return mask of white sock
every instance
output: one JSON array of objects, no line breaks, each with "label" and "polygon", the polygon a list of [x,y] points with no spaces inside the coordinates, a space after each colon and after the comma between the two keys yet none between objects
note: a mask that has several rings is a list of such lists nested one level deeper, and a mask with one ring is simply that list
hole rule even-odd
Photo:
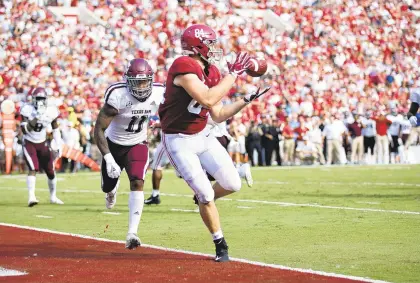
[{"label": "white sock", "polygon": [[129,200],[129,226],[128,233],[132,233],[137,234],[140,221],[142,213],[144,202],[144,192],[142,191],[130,191]]},{"label": "white sock", "polygon": [[31,199],[36,199],[35,194],[35,188],[36,180],[36,176],[27,176],[27,186],[30,200]]},{"label": "white sock", "polygon": [[222,238],[223,238],[223,234],[221,229],[217,231],[218,232],[212,233],[212,235],[213,241],[218,240]]},{"label": "white sock", "polygon": [[55,199],[56,197],[56,191],[57,179],[55,176],[54,179],[48,179],[48,185],[50,193],[50,199]]},{"label": "white sock", "polygon": [[159,190],[155,189],[153,189],[152,192],[152,197],[160,196],[159,195]]}]

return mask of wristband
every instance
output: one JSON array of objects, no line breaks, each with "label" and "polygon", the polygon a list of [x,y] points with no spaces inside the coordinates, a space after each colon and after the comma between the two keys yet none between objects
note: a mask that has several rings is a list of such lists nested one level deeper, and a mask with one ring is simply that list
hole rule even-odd
[{"label": "wristband", "polygon": [[108,153],[104,155],[104,159],[106,162],[107,163],[116,163],[111,153]]}]

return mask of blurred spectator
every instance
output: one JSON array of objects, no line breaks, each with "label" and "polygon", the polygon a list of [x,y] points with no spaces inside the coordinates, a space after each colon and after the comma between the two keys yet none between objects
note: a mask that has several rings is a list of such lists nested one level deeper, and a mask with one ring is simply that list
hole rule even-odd
[{"label": "blurred spectator", "polygon": [[248,155],[251,162],[252,166],[255,166],[254,159],[254,151],[256,151],[258,156],[258,164],[259,166],[263,166],[263,158],[262,153],[261,138],[263,134],[263,132],[259,124],[255,123],[255,121],[251,120],[246,139],[247,149]]}]

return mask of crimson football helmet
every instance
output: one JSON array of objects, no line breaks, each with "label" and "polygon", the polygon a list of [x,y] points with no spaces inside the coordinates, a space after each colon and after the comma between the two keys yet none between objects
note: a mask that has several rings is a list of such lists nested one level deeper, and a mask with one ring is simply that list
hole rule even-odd
[{"label": "crimson football helmet", "polygon": [[153,78],[154,73],[151,67],[147,61],[141,58],[137,58],[130,61],[127,69],[124,74],[124,77],[131,95],[141,102],[143,102],[152,94]]},{"label": "crimson football helmet", "polygon": [[222,49],[218,49],[216,46],[218,39],[216,34],[214,30],[208,26],[200,24],[196,24],[189,27],[184,31],[181,37],[181,44],[185,54],[190,55],[198,55],[204,60],[210,64],[214,64],[215,62],[220,60],[223,54]]},{"label": "crimson football helmet", "polygon": [[41,87],[36,87],[32,92],[32,103],[37,110],[41,109],[41,108],[45,109],[47,105],[47,94],[45,89]]}]

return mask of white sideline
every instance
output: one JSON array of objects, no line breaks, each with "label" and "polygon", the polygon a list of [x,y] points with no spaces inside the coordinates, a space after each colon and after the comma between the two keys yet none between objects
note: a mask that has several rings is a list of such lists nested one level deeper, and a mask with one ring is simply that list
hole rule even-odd
[{"label": "white sideline", "polygon": [[13,276],[20,276],[28,274],[26,272],[16,271],[18,270],[7,269],[0,266],[0,277]]},{"label": "white sideline", "polygon": [[[269,267],[278,269],[318,275],[330,277],[354,280],[364,281],[368,283],[390,283],[390,282],[361,277],[351,276],[339,274],[313,270],[309,269],[295,268],[274,264],[269,264],[260,262],[237,258],[233,258],[229,258],[233,261],[245,263],[258,266]],[[5,226],[36,231],[60,235],[70,236],[75,237],[113,243],[125,244],[125,241],[111,240],[102,238],[98,238],[85,235],[76,234],[56,231],[42,228],[38,228],[27,226],[0,222],[0,226]],[[193,255],[208,257],[213,257],[213,255],[201,253],[163,247],[145,244],[142,243],[142,246],[155,249],[166,251],[175,252]]]},{"label": "white sideline", "polygon": [[[250,203],[267,204],[283,206],[308,207],[320,208],[325,209],[331,209],[346,210],[368,212],[390,213],[397,214],[416,215],[420,215],[420,212],[414,211],[391,210],[368,208],[363,208],[347,207],[337,206],[321,205],[313,203],[292,203],[288,202],[266,201],[262,200],[242,199],[221,198],[220,201],[234,201],[246,203]],[[85,193],[104,194],[99,190],[95,191],[87,190],[74,190],[64,189],[59,192],[72,193]],[[192,198],[194,195],[175,194],[169,193],[159,193],[163,196],[180,197]],[[0,191],[1,189],[10,190],[17,190],[15,189],[27,190],[26,188],[0,187]],[[48,189],[44,189],[41,188],[37,191],[49,191]],[[130,193],[126,192],[119,192],[119,194],[123,194],[126,195]]]}]

